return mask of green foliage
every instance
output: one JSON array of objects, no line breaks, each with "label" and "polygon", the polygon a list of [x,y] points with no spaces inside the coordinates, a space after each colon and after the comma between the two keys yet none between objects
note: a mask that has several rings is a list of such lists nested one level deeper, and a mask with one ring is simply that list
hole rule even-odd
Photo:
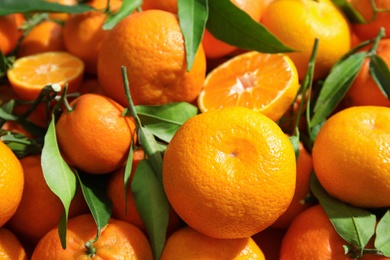
[{"label": "green foliage", "polygon": [[383,59],[379,56],[375,54],[375,55],[371,56],[370,61],[369,67],[370,71],[370,74],[375,81],[379,88],[385,96],[389,99],[390,99],[390,71],[387,65]]},{"label": "green foliage", "polygon": [[267,53],[278,53],[295,51],[293,49],[285,45],[276,37],[271,33],[261,24],[257,21],[255,21],[246,13],[233,4],[230,0],[208,0],[209,8],[209,15],[206,26],[209,32],[218,39],[243,49],[252,50]]},{"label": "green foliage", "polygon": [[[335,109],[347,92],[361,69],[366,58],[370,58],[370,74],[378,84],[378,86],[387,96],[390,91],[388,84],[390,81],[390,72],[387,64],[378,56],[374,54],[381,38],[384,37],[384,32],[382,29],[378,34],[376,38],[371,41],[364,42],[351,50],[340,59],[333,67],[325,79],[315,103],[313,111],[313,115],[309,124],[310,127],[318,125],[324,122]],[[369,51],[358,51],[369,43],[373,42],[373,44]]]},{"label": "green foliage", "polygon": [[342,62],[333,67],[331,71],[327,77],[320,91],[320,93],[314,107],[314,114],[311,120],[310,125],[316,125],[326,120],[326,119],[334,110],[342,99],[346,93],[359,72],[367,53],[361,52],[353,54],[347,58]]},{"label": "green foliage", "polygon": [[[194,106],[184,103],[176,103],[159,106],[139,106],[135,107],[131,99],[130,88],[125,67],[122,67],[122,75],[129,107],[123,114],[133,117],[136,123],[138,142],[144,151],[146,156],[139,164],[136,170],[131,184],[131,188],[136,204],[137,209],[145,225],[155,259],[159,259],[166,241],[166,234],[169,218],[169,203],[164,190],[162,179],[162,173],[163,153],[162,146],[157,142],[156,137],[163,139],[170,140],[182,123],[183,123],[189,118],[197,114],[197,110]],[[127,185],[128,179],[125,179],[125,191]],[[126,177],[130,174],[125,172]],[[130,162],[130,158],[126,161]],[[129,167],[126,171],[130,171]]]},{"label": "green foliage", "polygon": [[[331,197],[321,186],[314,173],[311,175],[311,190],[329,217],[337,232],[348,244],[352,248],[358,250],[359,256],[363,256],[363,251],[368,242],[375,233],[376,220],[376,216],[372,213],[361,208],[355,207]],[[351,253],[356,254],[356,251],[347,253]]]},{"label": "green foliage", "polygon": [[206,24],[208,17],[208,0],[178,0],[178,13],[180,25],[185,40],[186,52],[187,66],[187,70],[190,71],[196,54],[199,46],[201,43]]},{"label": "green foliage", "polygon": [[[325,211],[333,225],[337,233],[345,240],[346,244],[344,247],[346,252],[352,259],[357,259],[366,254],[372,254],[390,256],[390,212],[388,209],[384,215],[376,214],[368,209],[353,206],[343,202],[329,195],[322,186],[313,172],[311,176],[310,185],[311,190]],[[368,242],[375,236],[374,249],[367,246]],[[377,224],[378,217],[380,219]]]},{"label": "green foliage", "polygon": [[49,2],[42,0],[0,0],[0,5],[1,7],[0,12],[0,16],[6,15],[14,13],[21,13],[44,12],[57,12],[76,13],[80,13],[91,10],[95,10],[95,9],[85,4],[80,4],[71,6],[58,4],[54,2]]},{"label": "green foliage", "polygon": [[390,210],[387,210],[378,223],[377,228],[376,226],[376,231],[375,248],[379,249],[385,256],[390,257]]},{"label": "green foliage", "polygon": [[142,0],[123,0],[123,3],[120,8],[116,13],[109,13],[107,18],[103,25],[103,29],[105,30],[109,30],[113,28],[116,24],[124,18],[129,15],[142,4]]},{"label": "green foliage", "polygon": [[177,103],[173,103],[159,106],[135,106],[136,113],[142,122],[143,126],[155,136],[164,142],[169,143],[173,136],[182,124],[187,120],[198,113],[198,108],[188,103],[182,102]]},{"label": "green foliage", "polygon": [[66,249],[66,229],[70,204],[74,197],[77,186],[77,179],[73,171],[63,159],[58,148],[55,127],[55,118],[53,118],[49,126],[46,134],[42,151],[41,160],[42,168],[45,180],[51,190],[61,201],[65,210],[64,214],[60,221],[59,227],[59,231],[62,247]]},{"label": "green foliage", "polygon": [[106,192],[107,175],[94,175],[86,173],[76,173],[84,197],[86,201],[92,215],[97,226],[97,233],[96,238],[90,243],[97,241],[100,236],[101,231],[107,224],[111,216],[113,206],[111,201]]},{"label": "green foliage", "polygon": [[366,22],[360,13],[353,7],[351,3],[346,0],[332,0],[333,3],[341,9],[351,23],[364,23]]},{"label": "green foliage", "polygon": [[131,187],[138,212],[141,216],[146,228],[150,240],[153,253],[155,259],[159,259],[165,244],[167,227],[168,227],[169,213],[170,206],[162,184],[151,166],[152,162],[144,158],[139,164],[134,175],[132,182]]}]

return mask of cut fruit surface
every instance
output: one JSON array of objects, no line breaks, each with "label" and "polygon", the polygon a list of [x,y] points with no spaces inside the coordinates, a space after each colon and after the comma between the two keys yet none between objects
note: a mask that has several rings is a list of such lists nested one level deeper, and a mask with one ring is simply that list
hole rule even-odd
[{"label": "cut fruit surface", "polygon": [[198,105],[201,112],[212,110],[223,107],[231,107],[238,106],[250,108],[264,114],[275,121],[279,120],[292,103],[299,89],[298,73],[294,64],[289,57],[283,54],[268,54],[252,51],[234,57],[212,70],[207,76],[205,80],[204,86],[198,98]]},{"label": "cut fruit surface", "polygon": [[45,52],[39,54],[27,56],[16,60],[13,65],[13,68],[7,71],[7,75],[10,83],[15,92],[21,99],[30,100],[34,100],[39,94],[41,90],[45,85],[58,83],[63,87],[68,83],[68,92],[76,92],[81,83],[84,71],[84,63],[77,57],[66,52]]}]

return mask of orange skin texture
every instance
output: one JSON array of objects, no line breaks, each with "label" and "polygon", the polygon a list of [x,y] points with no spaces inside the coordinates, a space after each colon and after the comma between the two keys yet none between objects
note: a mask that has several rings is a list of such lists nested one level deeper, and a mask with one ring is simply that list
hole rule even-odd
[{"label": "orange skin texture", "polygon": [[[122,167],[111,174],[111,178],[109,178],[107,186],[107,194],[111,200],[113,204],[112,215],[114,218],[128,222],[136,226],[146,234],[146,229],[141,217],[138,212],[132,191],[130,186],[136,170],[139,163],[144,157],[144,153],[142,149],[134,150],[132,168],[129,185],[127,192],[125,194],[124,187],[124,167]],[[167,236],[181,227],[183,223],[179,217],[174,210],[170,208],[169,216],[169,220],[167,232]]]},{"label": "orange skin texture", "polygon": [[1,52],[5,55],[9,54],[16,46],[18,40],[20,36],[20,33],[18,29],[18,25],[17,20],[14,14],[10,14],[12,15],[0,16],[0,48]]},{"label": "orange skin texture", "polygon": [[271,225],[287,208],[292,199],[295,187],[296,175],[295,155],[291,143],[275,122],[260,113],[247,108],[235,107],[211,111],[200,114],[187,120],[176,133],[166,149],[163,164],[163,184],[169,201],[176,212],[188,225],[200,232],[215,238],[239,238],[251,236]]},{"label": "orange skin texture", "polygon": [[137,228],[129,223],[111,218],[108,223],[101,231],[100,237],[97,242],[93,243],[93,247],[97,250],[93,256],[88,256],[85,244],[96,237],[96,225],[91,214],[84,214],[68,220],[67,237],[66,241],[67,245],[66,251],[62,248],[58,233],[58,229],[55,228],[48,232],[40,241],[36,247],[32,255],[32,260],[51,259],[65,260],[67,259],[88,260],[86,259],[99,260],[103,259],[107,260],[116,259],[152,260],[153,258],[150,245],[145,235]]},{"label": "orange skin texture", "polygon": [[72,101],[69,105],[75,109],[69,112],[65,110],[60,117],[56,125],[57,138],[60,150],[67,162],[71,165],[79,169],[88,173],[102,174],[111,172],[121,167],[126,161],[130,145],[132,138],[136,143],[135,124],[133,118],[122,115],[124,108],[113,100],[105,96],[91,93],[82,95]]},{"label": "orange skin texture", "polygon": [[105,93],[122,105],[127,104],[122,77],[121,66],[126,67],[132,99],[135,105],[156,105],[182,101],[191,102],[195,100],[201,90],[205,76],[206,64],[203,48],[199,47],[191,70],[187,73],[187,68],[184,39],[180,29],[177,16],[169,12],[158,10],[149,10],[132,14],[121,21],[110,31],[102,45],[98,60],[98,78]]},{"label": "orange skin texture", "polygon": [[[216,38],[206,29],[203,36],[202,43],[205,53],[206,57],[212,59],[220,58],[233,52],[239,48],[228,44]],[[260,21],[263,10],[263,5],[264,5],[263,1],[257,0],[232,0],[232,3],[236,5],[240,9],[247,13],[252,19],[256,21]]]},{"label": "orange skin texture", "polygon": [[24,185],[24,180],[23,169],[18,159],[12,151],[6,144],[1,141],[0,144],[0,206],[0,227],[2,227],[15,213],[20,202],[22,198],[23,189]]},{"label": "orange skin texture", "polygon": [[[21,158],[20,162],[23,167],[25,182],[22,198],[18,208],[13,216],[7,223],[7,227],[24,240],[30,243],[35,244],[49,231],[57,226],[64,211],[64,207],[59,198],[51,191],[44,178],[41,165],[40,153],[36,155],[31,155]],[[80,190],[78,190],[71,204],[69,212],[69,217],[73,217],[83,213],[88,212],[88,208]]]},{"label": "orange skin texture", "polygon": [[[356,106],[365,106],[370,105],[383,106],[390,107],[390,101],[379,88],[370,74],[369,67],[370,59],[366,58],[361,69],[358,74],[344,98],[343,102],[347,107]],[[377,55],[381,57],[389,67],[390,65],[390,39],[386,38],[387,39],[381,39],[378,46],[376,51]],[[364,49],[367,50],[368,48]]]},{"label": "orange skin texture", "polygon": [[[294,220],[287,231],[282,241],[280,253],[280,260],[322,259],[352,260],[352,258],[345,254],[343,246],[348,244],[340,237],[334,228],[324,210],[319,204],[306,210],[299,215]],[[390,258],[373,255],[364,255],[361,259],[365,260],[372,259],[384,260]]]},{"label": "orange skin texture", "polygon": [[[386,34],[385,39],[390,37],[390,11],[384,12],[380,12],[376,13],[376,17],[374,17],[374,12],[370,2],[370,0],[351,0],[351,5],[362,15],[366,22],[362,24],[352,24],[352,28],[356,35],[362,40],[368,40],[373,38],[377,36],[381,27],[385,29]],[[390,2],[386,0],[374,0],[375,4],[377,8],[382,9],[390,9]]]},{"label": "orange skin texture", "polygon": [[0,256],[2,259],[23,260],[28,260],[27,255],[25,250],[23,246],[15,235],[9,230],[1,226],[0,231]]},{"label": "orange skin texture", "polygon": [[53,22],[54,21],[45,20],[31,29],[31,30],[21,42],[18,48],[17,55],[18,57],[22,57],[43,52],[50,51],[64,51],[65,47],[63,41],[63,27],[57,23]]},{"label": "orange skin texture", "polygon": [[300,141],[299,156],[297,162],[297,171],[296,176],[297,176],[295,192],[292,201],[287,209],[276,221],[272,226],[274,228],[279,228],[283,229],[287,228],[296,216],[300,213],[312,205],[310,204],[304,204],[304,199],[309,195],[310,191],[310,178],[313,167],[312,157],[309,153]]},{"label": "orange skin texture", "polygon": [[351,204],[358,207],[377,208],[390,206],[390,165],[388,159],[390,156],[390,124],[390,108],[377,106],[357,106],[342,110],[330,117],[321,128],[315,140],[312,151],[313,164],[315,172],[320,183],[329,194],[340,200]]},{"label": "orange skin texture", "polygon": [[[86,72],[93,75],[97,75],[97,60],[101,45],[108,32],[102,28],[107,16],[103,11],[89,11],[84,13],[70,14],[64,25],[64,43],[67,51],[83,60],[85,64]],[[104,0],[95,1],[89,3],[92,7],[99,8],[105,8],[108,2]],[[110,0],[110,10],[115,11],[120,8],[122,1],[116,0]]]},{"label": "orange skin texture", "polygon": [[315,38],[319,39],[318,51],[317,52],[314,76],[314,80],[320,79],[326,76],[333,65],[337,61],[349,50],[351,45],[350,26],[348,21],[344,15],[328,0],[311,1],[312,0],[275,0],[270,3],[262,15],[261,22],[268,30],[282,41],[286,45],[296,50],[288,54],[297,67],[300,80],[304,78],[310,58],[314,44]]},{"label": "orange skin texture", "polygon": [[209,237],[195,230],[188,226],[180,229],[174,233],[168,238],[161,257],[161,260],[178,260],[185,259],[189,260],[206,259],[230,259],[235,260],[254,259],[265,260],[263,253],[259,247],[252,238],[249,237],[236,239],[218,239]]}]

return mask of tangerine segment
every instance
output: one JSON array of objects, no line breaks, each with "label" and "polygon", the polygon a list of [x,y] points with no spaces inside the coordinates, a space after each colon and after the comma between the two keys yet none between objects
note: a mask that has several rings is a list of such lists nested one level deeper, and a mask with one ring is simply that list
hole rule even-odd
[{"label": "tangerine segment", "polygon": [[292,103],[299,89],[299,83],[298,74],[295,66],[291,59],[287,56],[282,54],[268,54],[252,51],[237,56],[220,65],[208,74],[205,80],[204,86],[198,98],[198,105],[201,112],[217,109],[217,108],[238,106],[245,107],[261,112],[270,118],[275,121],[279,120]]},{"label": "tangerine segment", "polygon": [[68,92],[75,92],[81,83],[85,67],[83,61],[75,56],[68,53],[59,51],[60,52],[45,52],[20,58],[15,61],[13,68],[7,71],[7,75],[11,85],[15,92],[21,99],[30,100],[34,100],[39,94],[41,90],[45,85],[57,83],[63,87],[68,82]]}]

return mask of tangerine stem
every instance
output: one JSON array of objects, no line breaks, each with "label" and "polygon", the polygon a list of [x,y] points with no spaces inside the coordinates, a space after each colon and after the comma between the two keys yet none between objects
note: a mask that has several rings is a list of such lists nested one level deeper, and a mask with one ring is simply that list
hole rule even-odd
[{"label": "tangerine stem", "polygon": [[95,255],[97,250],[96,249],[93,245],[94,244],[90,241],[87,241],[85,245],[87,250],[86,251],[86,255],[87,253],[88,257],[93,257]]}]

